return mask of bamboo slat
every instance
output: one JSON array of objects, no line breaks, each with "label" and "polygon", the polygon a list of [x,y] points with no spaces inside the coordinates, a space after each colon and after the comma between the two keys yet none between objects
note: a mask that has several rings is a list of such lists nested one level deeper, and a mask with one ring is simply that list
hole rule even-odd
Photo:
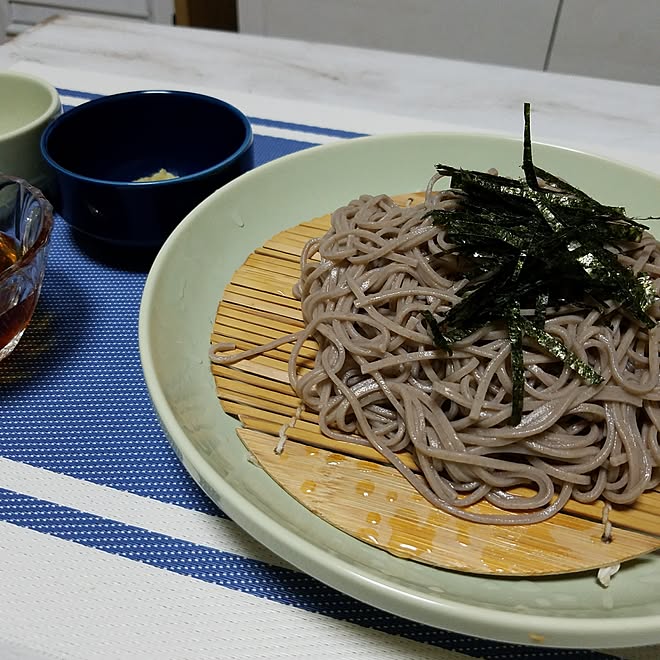
[{"label": "bamboo slat", "polygon": [[[229,365],[211,365],[217,391],[225,412],[241,420],[238,436],[266,472],[294,498],[322,518],[352,536],[392,554],[439,567],[481,574],[535,576],[583,571],[621,562],[660,549],[660,492],[647,492],[631,507],[613,507],[608,517],[613,526],[612,543],[603,543],[602,503],[586,504],[571,501],[562,512],[547,521],[533,525],[496,526],[471,523],[444,513],[428,503],[371,447],[333,439],[322,434],[316,413],[298,410],[299,401],[288,381],[288,362],[292,344],[286,344],[258,356]],[[291,294],[298,276],[300,251],[308,239],[322,235],[329,226],[329,216],[323,216],[278,234],[252,253],[227,286],[216,317],[210,342],[231,342],[241,351],[303,329],[299,302]],[[309,340],[297,362],[298,373],[312,367],[316,344]],[[282,454],[274,453],[283,426],[288,439]],[[488,502],[474,506],[482,512],[497,512]],[[402,460],[413,469],[417,469],[411,454],[402,454]],[[414,196],[404,195],[396,200],[401,203]]]},{"label": "bamboo slat", "polygon": [[[238,434],[259,463],[289,493],[317,515],[357,538],[398,556],[455,570],[486,574],[523,576],[567,573],[594,569],[657,549],[657,539],[636,532],[617,530],[615,541],[609,544],[601,542],[602,524],[561,513],[541,524],[504,526],[473,524],[441,511],[424,500],[394,468],[295,442],[288,442],[281,455],[274,453],[272,437],[245,427]],[[484,503],[470,508],[479,512],[488,512],[490,507]]]}]

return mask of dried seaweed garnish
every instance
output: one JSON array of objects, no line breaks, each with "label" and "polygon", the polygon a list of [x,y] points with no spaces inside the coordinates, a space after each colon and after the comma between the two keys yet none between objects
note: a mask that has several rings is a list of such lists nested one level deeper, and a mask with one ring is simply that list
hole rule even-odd
[{"label": "dried seaweed garnish", "polygon": [[[579,189],[533,164],[530,112],[530,104],[524,106],[524,133],[522,163],[524,178],[518,180],[483,172],[466,170],[442,164],[436,166],[437,172],[451,177],[451,188],[461,195],[460,208],[450,211],[436,210],[429,212],[434,224],[443,226],[456,254],[468,264],[461,300],[440,318],[428,311],[424,313],[424,322],[436,346],[450,353],[452,344],[487,324],[500,322],[506,326],[511,346],[512,396],[511,425],[521,422],[524,390],[523,339],[529,336],[543,349],[556,357],[590,384],[597,385],[603,380],[595,370],[544,329],[548,310],[566,304],[605,309],[607,301],[613,301],[644,326],[651,328],[656,324],[647,311],[656,298],[651,278],[644,274],[637,275],[618,261],[619,243],[638,242],[647,227],[626,215],[623,208],[603,205]],[[522,314],[523,309],[533,310],[533,317]]]},{"label": "dried seaweed garnish", "polygon": [[511,424],[515,425],[519,423],[521,419],[522,413],[524,389],[524,368],[522,348],[524,335],[519,307],[514,304],[507,311],[507,327],[511,348],[512,395],[512,403]]}]

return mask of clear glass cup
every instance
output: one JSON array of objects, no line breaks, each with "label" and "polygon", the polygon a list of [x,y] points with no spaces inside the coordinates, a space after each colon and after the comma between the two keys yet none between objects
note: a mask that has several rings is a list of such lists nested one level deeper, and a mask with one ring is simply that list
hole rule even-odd
[{"label": "clear glass cup", "polygon": [[53,224],[53,208],[40,191],[23,180],[0,174],[0,361],[16,347],[31,319],[38,300],[45,271],[48,247]]}]

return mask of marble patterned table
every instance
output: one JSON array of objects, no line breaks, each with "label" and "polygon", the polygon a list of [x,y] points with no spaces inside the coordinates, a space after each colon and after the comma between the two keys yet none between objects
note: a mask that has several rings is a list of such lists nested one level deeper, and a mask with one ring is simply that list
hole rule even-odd
[{"label": "marble patterned table", "polygon": [[387,52],[218,32],[76,17],[67,17],[32,30],[0,49],[0,67],[23,61],[95,72],[122,74],[169,81],[183,85],[218,86],[243,92],[385,113],[452,124],[463,128],[518,135],[520,130],[520,108],[524,100],[535,106],[535,139],[586,150],[630,162],[646,169],[660,170],[660,87],[478,64]]}]

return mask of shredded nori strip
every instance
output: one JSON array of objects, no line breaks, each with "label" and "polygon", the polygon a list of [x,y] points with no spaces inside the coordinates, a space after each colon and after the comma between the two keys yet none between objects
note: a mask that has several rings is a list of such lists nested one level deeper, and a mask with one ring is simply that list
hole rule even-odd
[{"label": "shredded nori strip", "polygon": [[522,318],[520,314],[520,309],[515,305],[508,309],[507,318],[507,326],[511,347],[512,396],[512,401],[511,424],[516,425],[520,422],[522,414],[524,387],[524,369],[522,348],[523,344],[523,328],[521,322]]},{"label": "shredded nori strip", "polygon": [[[511,344],[512,404],[511,425],[517,425],[522,418],[524,387],[523,340],[529,336],[543,349],[556,357],[591,385],[599,385],[603,380],[595,370],[544,329],[548,310],[569,304],[606,311],[605,301],[613,301],[642,325],[651,328],[656,324],[647,311],[656,298],[651,278],[644,274],[636,275],[616,259],[620,242],[638,242],[647,227],[626,215],[623,208],[604,205],[574,186],[535,165],[532,156],[530,104],[524,104],[524,132],[522,162],[523,179],[518,180],[488,173],[461,169],[442,164],[435,165],[437,172],[451,177],[451,188],[460,195],[460,206],[454,210],[433,210],[428,213],[435,225],[444,226],[448,241],[454,245],[452,253],[463,258],[468,267],[464,275],[468,280],[461,291],[462,299],[440,318],[426,310],[422,317],[436,347],[451,353],[451,345],[489,323],[504,323]],[[522,315],[521,309],[533,310],[533,316]]]}]

